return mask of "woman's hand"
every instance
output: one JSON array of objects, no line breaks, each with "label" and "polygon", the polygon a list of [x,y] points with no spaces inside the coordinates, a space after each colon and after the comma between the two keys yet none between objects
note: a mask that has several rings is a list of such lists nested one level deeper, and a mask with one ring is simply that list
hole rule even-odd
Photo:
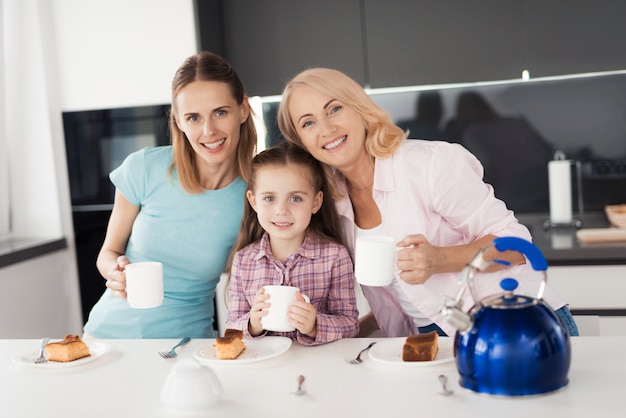
[{"label": "woman's hand", "polygon": [[262,287],[256,294],[250,312],[249,323],[248,327],[251,336],[258,336],[263,332],[263,328],[261,322],[262,317],[268,314],[266,309],[271,305],[267,301],[269,295],[265,294],[265,289]]},{"label": "woman's hand", "polygon": [[126,265],[130,264],[130,260],[124,255],[133,224],[140,208],[128,202],[120,192],[116,189],[114,205],[109,221],[103,245],[95,262],[99,272],[106,281],[106,287],[111,290],[113,295],[121,299],[127,299],[126,286],[126,279],[124,271]]},{"label": "woman's hand", "polygon": [[[486,235],[471,243],[456,246],[440,247],[431,245],[423,234],[408,235],[396,245],[400,247],[410,247],[398,251],[398,262],[397,267],[401,270],[399,277],[408,284],[424,284],[433,274],[442,273],[458,273],[475,257],[479,250],[489,245],[497,237],[493,235]],[[492,260],[495,256],[499,259],[508,261],[512,266],[526,263],[523,255],[516,251],[499,252],[493,247],[488,249],[484,256],[485,260]],[[507,266],[493,262],[485,272],[499,271]]]},{"label": "woman's hand", "polygon": [[125,269],[128,264],[130,264],[130,260],[124,255],[117,256],[116,262],[106,275],[106,286],[112,293],[116,297],[123,299],[127,299]]},{"label": "woman's hand", "polygon": [[316,322],[316,315],[317,313],[315,307],[310,303],[306,301],[302,294],[298,291],[296,294],[295,302],[289,307],[288,314],[288,320],[298,331],[312,338],[315,338],[317,333]]},{"label": "woman's hand", "polygon": [[442,263],[444,262],[441,251],[436,247],[432,246],[425,236],[420,234],[406,236],[403,240],[398,243],[398,247],[407,247],[398,251],[398,260],[397,267],[401,271],[399,277],[408,284],[424,284],[433,274],[441,272]]}]

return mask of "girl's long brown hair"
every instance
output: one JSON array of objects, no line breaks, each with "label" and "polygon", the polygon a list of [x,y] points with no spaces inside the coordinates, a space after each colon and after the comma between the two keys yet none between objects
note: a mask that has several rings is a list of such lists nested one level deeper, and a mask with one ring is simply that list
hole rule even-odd
[{"label": "girl's long brown hair", "polygon": [[[170,167],[169,174],[176,168],[179,180],[184,189],[190,193],[199,193],[204,190],[201,184],[196,163],[195,153],[185,135],[178,127],[175,121],[176,107],[176,98],[182,88],[195,81],[201,80],[206,81],[215,81],[227,84],[233,97],[239,105],[243,105],[246,99],[244,87],[233,67],[221,57],[208,51],[203,51],[186,59],[176,72],[172,82],[172,108],[170,114],[169,122],[174,154],[174,161]],[[256,150],[257,134],[253,120],[254,114],[251,108],[247,119],[240,127],[240,137],[236,153],[236,161],[238,174],[246,181],[248,180],[250,162]]]},{"label": "girl's long brown hair", "polygon": [[[283,142],[256,155],[252,161],[248,189],[253,192],[255,191],[257,173],[264,168],[272,166],[286,166],[293,164],[307,168],[310,174],[311,187],[315,193],[322,190],[323,198],[320,210],[312,215],[308,231],[345,246],[342,224],[333,199],[335,195],[332,174],[329,169],[318,161],[307,151],[303,148],[290,142]],[[255,211],[246,198],[244,206],[244,213],[239,234],[231,252],[227,266],[229,272],[235,252],[262,238],[264,231],[259,222]]]}]

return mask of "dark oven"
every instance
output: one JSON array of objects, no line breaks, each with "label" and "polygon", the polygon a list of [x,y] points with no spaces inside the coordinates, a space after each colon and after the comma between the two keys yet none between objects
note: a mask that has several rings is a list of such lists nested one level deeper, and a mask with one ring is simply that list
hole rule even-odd
[{"label": "dark oven", "polygon": [[108,174],[121,163],[127,155],[144,147],[170,144],[168,122],[170,105],[154,105],[137,107],[64,112],[63,119],[74,228],[74,234],[81,295],[83,318],[86,322],[89,311],[105,289],[105,282],[97,271],[95,263],[97,255],[103,242],[114,199],[114,188],[109,179]]}]

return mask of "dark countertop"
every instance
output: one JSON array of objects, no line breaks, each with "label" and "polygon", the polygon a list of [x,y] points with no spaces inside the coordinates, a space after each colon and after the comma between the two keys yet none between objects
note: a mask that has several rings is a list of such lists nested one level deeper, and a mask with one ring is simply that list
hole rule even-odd
[{"label": "dark countertop", "polygon": [[67,248],[67,242],[65,238],[24,239],[13,238],[8,240],[0,241],[0,268],[41,256],[52,252]]},{"label": "dark countertop", "polygon": [[[544,228],[544,222],[549,219],[549,214],[515,214],[521,223],[528,227],[532,235],[534,244],[540,248],[550,266],[587,265],[626,265],[626,241],[589,244],[580,243],[576,236],[577,227],[556,227]],[[606,228],[610,227],[608,220],[603,212],[584,214],[581,229],[592,228]]]}]

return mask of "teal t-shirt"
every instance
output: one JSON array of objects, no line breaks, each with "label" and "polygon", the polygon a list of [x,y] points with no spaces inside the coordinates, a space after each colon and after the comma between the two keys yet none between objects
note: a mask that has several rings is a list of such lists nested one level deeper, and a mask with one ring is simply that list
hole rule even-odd
[{"label": "teal t-shirt", "polygon": [[246,183],[239,177],[225,188],[196,194],[189,194],[180,186],[175,169],[170,177],[166,176],[173,159],[173,150],[171,146],[146,148],[129,155],[121,165],[109,175],[113,183],[129,202],[141,208],[134,223],[125,254],[132,262],[145,261],[159,261],[163,263],[164,288],[164,301],[160,307],[148,309],[134,309],[129,307],[127,301],[114,297],[108,289],[93,307],[84,330],[97,338],[180,338],[186,336],[194,338],[210,338],[215,336],[213,328],[215,289],[239,230],[242,216]]}]

